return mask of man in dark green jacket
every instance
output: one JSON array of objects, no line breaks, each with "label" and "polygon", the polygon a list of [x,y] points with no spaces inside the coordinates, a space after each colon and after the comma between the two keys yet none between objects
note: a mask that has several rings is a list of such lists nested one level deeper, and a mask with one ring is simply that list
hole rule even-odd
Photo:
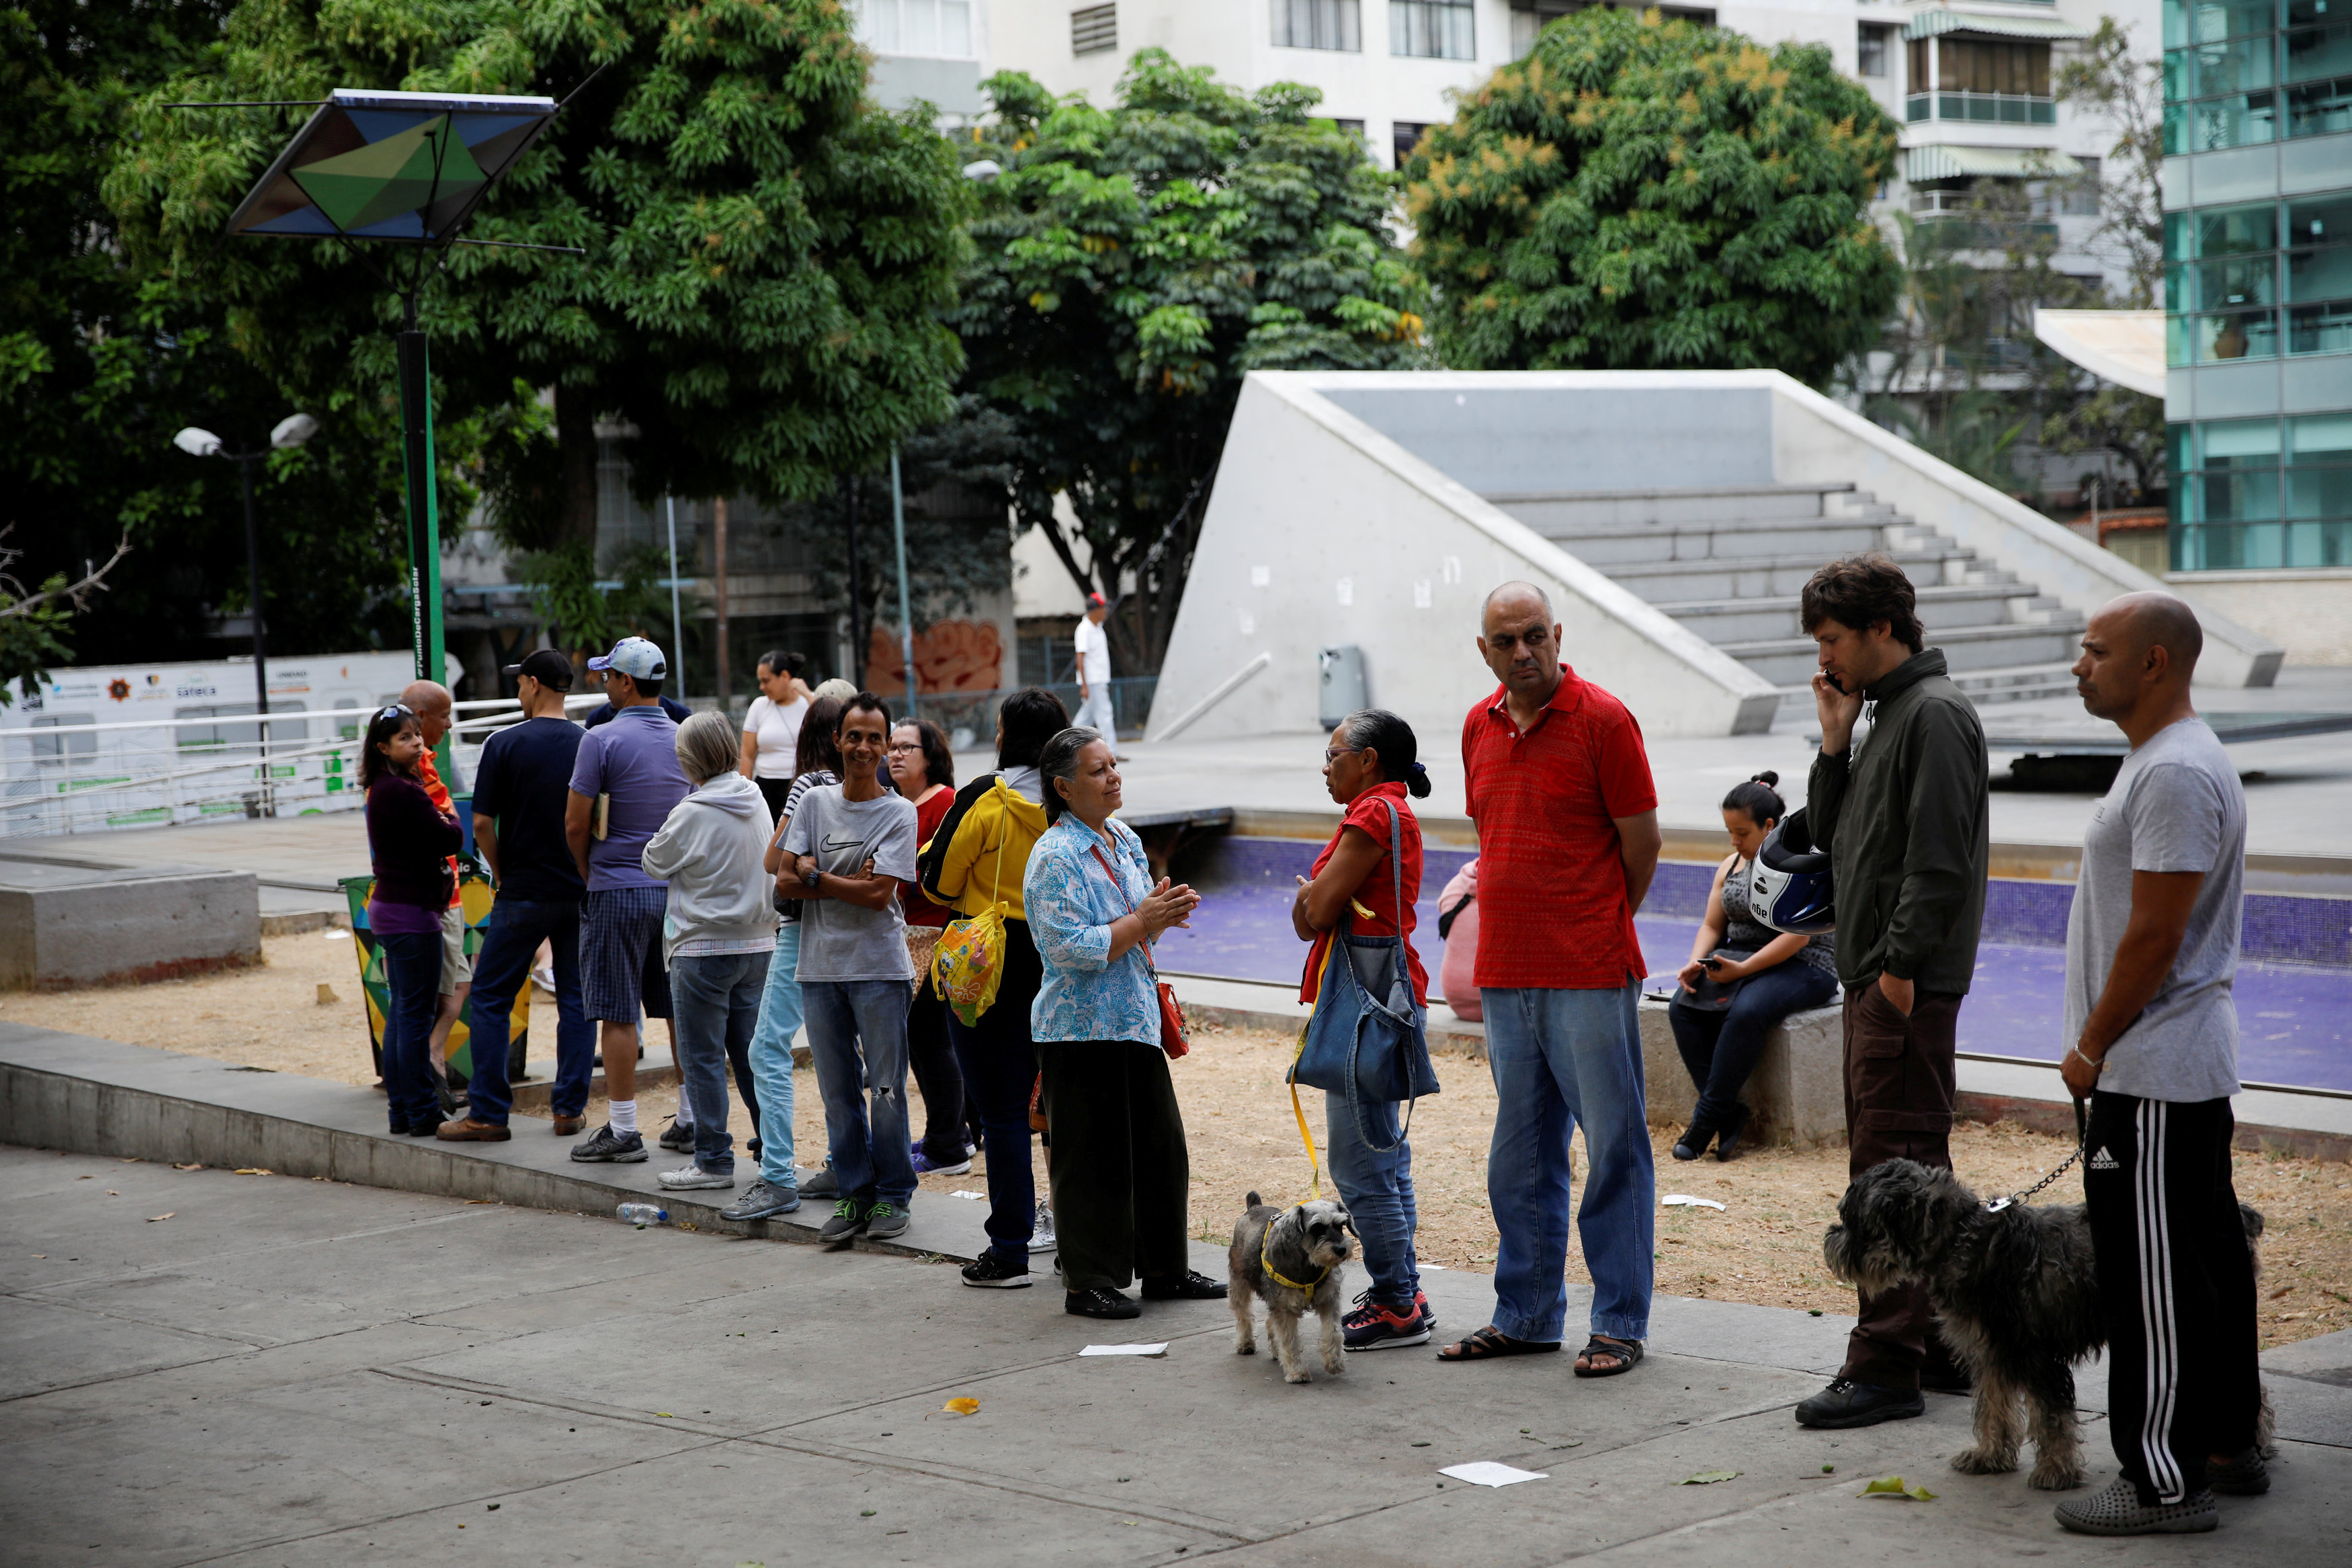
[{"label": "man in dark green jacket", "polygon": [[[1819,671],[1812,680],[1822,735],[1809,782],[1806,817],[1814,841],[1832,854],[1837,920],[1836,960],[1844,992],[1843,1051],[1851,1175],[1898,1157],[1948,1169],[1958,1010],[1974,971],[1990,862],[1986,742],[1974,707],[1947,676],[1944,653],[1924,647],[1912,584],[1890,559],[1867,555],[1823,567],[1804,588],[1801,607],[1804,628],[1819,643]],[[1862,1297],[1844,1366],[1827,1390],[1798,1405],[1798,1422],[1814,1427],[1853,1427],[1923,1414],[1923,1385],[1960,1392],[1968,1383],[1934,1329],[1926,1289],[1917,1283]]]}]

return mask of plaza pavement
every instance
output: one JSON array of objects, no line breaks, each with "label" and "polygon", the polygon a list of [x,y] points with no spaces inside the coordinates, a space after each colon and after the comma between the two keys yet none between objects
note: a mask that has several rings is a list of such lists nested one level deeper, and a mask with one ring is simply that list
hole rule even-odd
[{"label": "plaza pavement", "polygon": [[[2099,1542],[2063,1534],[2021,1477],[1961,1477],[1945,1460],[1967,1440],[1967,1402],[1933,1395],[1926,1418],[1843,1435],[1801,1432],[1788,1412],[1839,1355],[1843,1321],[1729,1303],[1660,1301],[1649,1360],[1622,1379],[1575,1381],[1567,1356],[1449,1368],[1419,1349],[1349,1358],[1341,1378],[1286,1387],[1269,1356],[1234,1357],[1221,1303],[1155,1305],[1139,1323],[1096,1324],[1062,1314],[1056,1291],[969,1291],[942,1262],[713,1236],[309,1180],[0,1146],[0,1533],[6,1561],[124,1568],[187,1564],[942,1564],[1227,1563],[1313,1566],[1737,1563],[1747,1568],[1899,1562],[2326,1565],[2352,1559],[2352,1333],[2273,1353],[2270,1380],[2286,1438],[2270,1497],[2224,1500],[2219,1532],[2163,1542]],[[1491,1301],[1482,1277],[1433,1272],[1429,1288],[1449,1332],[1482,1322]],[[1440,1468],[1481,1458],[1549,1475],[1493,1491],[1446,1479]],[[1864,1480],[1897,1473],[1937,1494],[1927,1503],[1856,1497]],[[1165,1359],[1078,1358],[1087,1343],[1169,1341]],[[2102,1421],[2084,1430],[2095,1483],[2113,1473]]]}]

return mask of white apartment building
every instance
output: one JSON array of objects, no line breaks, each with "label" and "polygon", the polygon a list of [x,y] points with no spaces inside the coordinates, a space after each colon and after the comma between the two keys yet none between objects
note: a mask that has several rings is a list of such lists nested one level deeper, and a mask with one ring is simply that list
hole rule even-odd
[{"label": "white apartment building", "polygon": [[[1427,125],[1452,120],[1457,96],[1525,52],[1542,25],[1592,0],[855,0],[861,38],[877,52],[876,92],[886,104],[928,99],[949,125],[971,122],[987,110],[979,82],[999,68],[1023,69],[1059,94],[1078,91],[1105,103],[1135,50],[1156,46],[1248,90],[1283,79],[1321,89],[1324,112],[1363,135],[1375,160],[1393,168]],[[1973,180],[2069,173],[2105,156],[2116,135],[2105,122],[2052,100],[2053,78],[2067,49],[2112,13],[2151,61],[2160,54],[2158,0],[1734,0],[1734,4],[1661,5],[1665,13],[1728,27],[1769,44],[1795,40],[1828,46],[1839,68],[1864,84],[1903,128],[1903,165],[1885,197],[1926,222],[1954,214]],[[2097,217],[2082,201],[2051,204],[2063,271],[2086,276],[2110,268],[2082,247]]]}]

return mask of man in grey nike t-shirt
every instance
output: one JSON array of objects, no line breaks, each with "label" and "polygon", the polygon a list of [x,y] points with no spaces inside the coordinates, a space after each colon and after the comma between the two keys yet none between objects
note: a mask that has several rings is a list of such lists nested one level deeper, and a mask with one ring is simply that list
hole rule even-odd
[{"label": "man in grey nike t-shirt", "polygon": [[2122,1474],[2105,1491],[2057,1506],[2061,1524],[2095,1534],[2179,1533],[2215,1528],[2214,1490],[2257,1493],[2269,1484],[2254,1433],[2260,1401],[2253,1276],[2230,1174],[2238,1027],[2232,995],[2241,927],[2246,805],[2235,768],[2191,704],[2190,681],[2203,637],[2189,607],[2168,594],[2143,591],[2113,601],[2091,619],[2074,672],[2087,710],[2121,727],[2132,748],[2088,828],[2068,929],[2063,1077],[2074,1096],[2090,1100],[2084,1186],[2108,1340],[2109,1431]]}]

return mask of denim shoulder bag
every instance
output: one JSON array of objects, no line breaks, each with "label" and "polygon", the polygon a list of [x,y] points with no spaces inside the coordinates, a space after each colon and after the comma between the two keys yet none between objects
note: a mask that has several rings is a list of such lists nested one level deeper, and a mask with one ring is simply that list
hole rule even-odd
[{"label": "denim shoulder bag", "polygon": [[[1382,1153],[1398,1146],[1409,1132],[1412,1101],[1441,1092],[1425,1040],[1425,1013],[1413,998],[1402,928],[1401,825],[1395,802],[1383,799],[1390,815],[1392,904],[1399,916],[1400,935],[1391,937],[1350,935],[1351,916],[1344,915],[1328,946],[1317,1000],[1288,1076],[1289,1082],[1345,1094],[1366,1145]],[[1407,1102],[1405,1120],[1396,1142],[1383,1147],[1372,1142],[1365,1123],[1362,1103]]]}]

